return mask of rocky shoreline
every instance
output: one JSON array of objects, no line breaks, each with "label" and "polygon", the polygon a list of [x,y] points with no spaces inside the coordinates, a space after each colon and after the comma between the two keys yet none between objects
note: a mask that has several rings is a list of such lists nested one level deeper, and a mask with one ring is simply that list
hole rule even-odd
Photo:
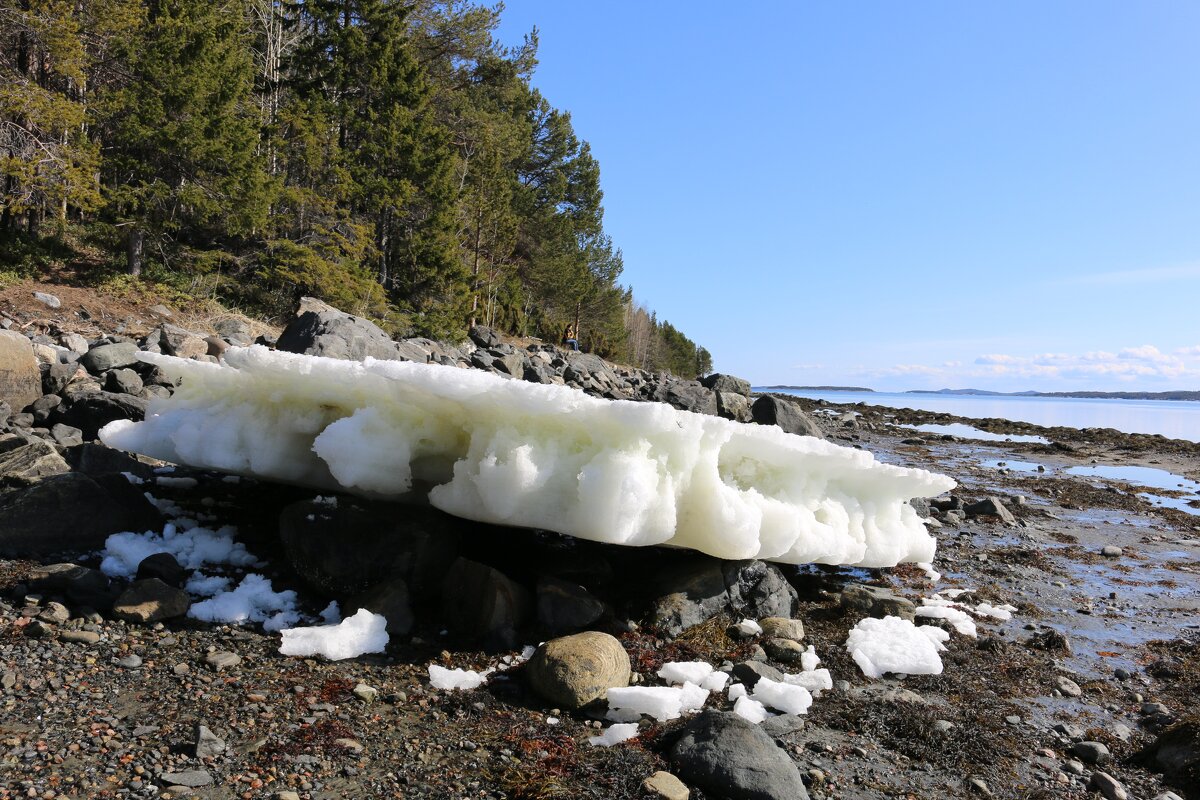
[{"label": "rocky shoreline", "polygon": [[[1193,702],[1200,685],[1200,515],[1146,501],[1135,485],[1072,476],[1066,469],[1094,463],[1153,465],[1190,478],[1200,474],[1200,449],[1193,443],[1107,431],[1048,430],[1000,420],[965,421],[984,431],[1044,436],[1050,444],[968,441],[914,432],[902,426],[964,419],[870,407],[842,408],[780,396],[751,397],[748,383],[726,375],[693,382],[618,366],[542,343],[515,344],[481,328],[463,345],[391,340],[368,323],[311,301],[278,336],[230,321],[222,330],[189,330],[161,314],[123,322],[125,333],[80,336],[74,309],[7,310],[0,325],[23,332],[0,337],[1,391],[11,400],[0,416],[0,633],[0,797],[426,797],[430,798],[817,797],[1200,797],[1200,722]],[[417,507],[401,519],[384,504],[165,465],[112,451],[93,441],[102,424],[143,415],[150,398],[172,392],[170,380],[133,355],[141,348],[207,360],[254,339],[289,350],[338,357],[404,358],[571,386],[601,397],[667,402],[677,408],[767,424],[868,449],[887,462],[948,472],[961,488],[923,508],[939,541],[938,583],[913,566],[868,570],[728,562],[661,548],[621,549],[534,531],[499,531]],[[145,557],[127,579],[100,570],[106,538],[117,531],[163,531],[169,520],[192,518],[211,528],[230,524],[254,562],[204,569],[234,582],[260,572],[311,618],[336,599],[344,616],[362,606],[386,615],[392,640],[385,653],[343,661],[281,656],[276,632],[189,618],[191,569],[174,556]],[[803,715],[783,714],[747,726],[718,692],[702,714],[664,722],[642,720],[636,739],[608,748],[587,744],[604,724],[604,708],[561,674],[573,658],[616,672],[595,684],[661,685],[664,662],[703,660],[747,687],[794,672],[810,644],[836,682]],[[848,630],[865,616],[912,616],[924,596],[955,588],[974,604],[1017,608],[1009,620],[979,617],[977,637],[951,636],[942,675],[866,678],[845,649]],[[477,689],[443,692],[430,685],[429,666],[500,671]],[[523,664],[522,648],[547,640],[562,643]],[[37,385],[19,372],[24,346],[32,353]],[[1041,472],[998,465],[1035,458]],[[758,620],[763,632],[746,634],[736,622]]]}]

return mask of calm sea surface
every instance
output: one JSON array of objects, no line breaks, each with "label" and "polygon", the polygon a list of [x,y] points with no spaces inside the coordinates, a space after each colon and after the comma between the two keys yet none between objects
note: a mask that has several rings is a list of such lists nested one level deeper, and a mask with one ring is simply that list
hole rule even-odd
[{"label": "calm sea surface", "polygon": [[876,392],[872,393],[786,390],[771,390],[834,403],[866,403],[871,405],[943,412],[974,419],[1001,418],[1046,426],[1060,426],[1078,428],[1105,427],[1131,433],[1161,434],[1167,437],[1200,442],[1200,401],[1119,400],[1033,397],[954,396]]}]

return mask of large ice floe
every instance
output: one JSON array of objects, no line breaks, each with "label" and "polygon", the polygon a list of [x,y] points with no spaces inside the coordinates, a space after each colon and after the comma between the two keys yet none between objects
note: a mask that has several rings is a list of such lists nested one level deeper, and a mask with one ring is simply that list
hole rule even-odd
[{"label": "large ice floe", "polygon": [[100,432],[105,444],[177,463],[375,497],[405,500],[427,494],[430,504],[455,516],[504,525],[546,529],[611,544],[682,546],[727,559],[758,558],[793,563],[823,563],[878,567],[932,560],[936,545],[908,499],[938,495],[954,487],[951,479],[925,471],[878,463],[870,453],[787,433],[774,426],[749,425],[678,410],[664,404],[598,399],[568,387],[511,380],[481,371],[394,361],[346,361],[276,352],[257,346],[228,349],[221,365],[146,353],[138,355],[181,381],[172,398],[151,401],[145,422],[114,421]]}]

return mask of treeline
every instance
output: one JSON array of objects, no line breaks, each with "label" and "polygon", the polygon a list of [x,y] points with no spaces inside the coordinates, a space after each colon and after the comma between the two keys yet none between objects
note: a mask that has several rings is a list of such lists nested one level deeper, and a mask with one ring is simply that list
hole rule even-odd
[{"label": "treeline", "polygon": [[25,240],[55,238],[77,229],[122,251],[123,268],[132,274],[180,276],[218,297],[277,314],[305,294],[317,295],[347,310],[375,318],[397,333],[460,337],[472,321],[557,342],[571,325],[586,349],[642,367],[690,374],[711,370],[708,352],[636,303],[631,290],[619,284],[623,257],[604,229],[599,165],[570,120],[529,84],[536,64],[537,30],[518,47],[504,47],[494,37],[501,10],[453,0],[0,0],[0,233]]}]

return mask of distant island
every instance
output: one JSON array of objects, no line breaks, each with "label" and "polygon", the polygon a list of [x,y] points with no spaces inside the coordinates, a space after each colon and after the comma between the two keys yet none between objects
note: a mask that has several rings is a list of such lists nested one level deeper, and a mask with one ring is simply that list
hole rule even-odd
[{"label": "distant island", "polygon": [[1181,401],[1200,401],[1200,391],[1131,392],[1076,391],[1072,392],[1043,392],[1033,391],[1011,392],[1000,392],[976,389],[941,389],[939,390],[908,390],[906,394],[960,395],[1018,397],[1052,397],[1094,399],[1170,400]]},{"label": "distant island", "polygon": [[875,391],[873,389],[862,387],[840,386],[802,386],[780,385],[771,385],[773,386],[757,387],[766,390],[788,390],[821,391],[857,392],[870,393]]}]

